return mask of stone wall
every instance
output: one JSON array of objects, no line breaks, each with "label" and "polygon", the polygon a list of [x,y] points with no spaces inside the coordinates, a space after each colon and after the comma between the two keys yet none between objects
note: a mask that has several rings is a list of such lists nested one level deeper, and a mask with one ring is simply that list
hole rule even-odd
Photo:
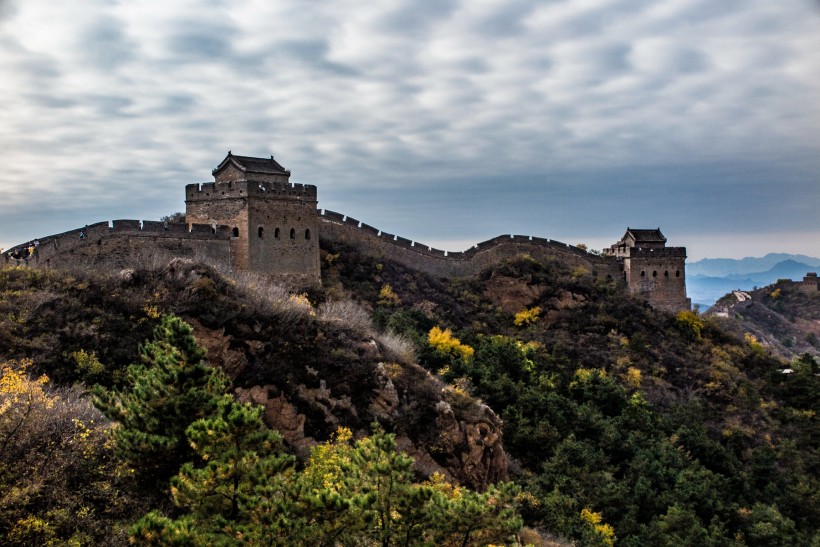
[{"label": "stone wall", "polygon": [[226,226],[172,224],[166,225],[157,221],[115,220],[110,224],[106,222],[101,222],[47,237],[39,238],[39,246],[34,254],[25,260],[16,260],[10,257],[12,252],[26,246],[20,245],[8,250],[2,254],[2,264],[26,264],[32,267],[59,267],[67,265],[112,268],[134,267],[135,262],[151,260],[155,256],[164,254],[204,261],[225,268],[230,268],[231,247],[230,228]]},{"label": "stone wall", "polygon": [[557,260],[571,267],[582,267],[594,275],[617,279],[621,278],[621,265],[616,259],[594,255],[576,247],[548,239],[518,235],[503,235],[480,243],[463,252],[448,252],[381,231],[357,220],[329,210],[323,210],[319,216],[321,238],[330,242],[337,242],[355,246],[361,251],[378,259],[389,259],[409,267],[442,277],[474,275],[503,260],[526,254],[537,260]]},{"label": "stone wall", "polygon": [[[103,267],[133,266],[135,257],[149,259],[152,255],[161,254],[202,260],[231,271],[248,269],[267,274],[294,286],[319,285],[319,240],[350,245],[377,260],[391,260],[438,277],[461,277],[474,275],[504,260],[526,255],[540,261],[555,260],[571,268],[583,268],[595,276],[620,282],[626,291],[646,299],[654,306],[672,310],[690,308],[685,287],[685,248],[648,249],[632,248],[628,259],[596,255],[567,244],[543,238],[519,235],[502,235],[480,243],[462,252],[448,252],[381,231],[358,220],[329,210],[315,210],[315,187],[281,188],[277,195],[272,187],[248,187],[246,182],[235,183],[190,185],[186,188],[189,220],[195,221],[220,216],[236,223],[214,226],[198,222],[191,225],[132,220],[102,222],[41,239],[37,252],[25,262],[34,267],[52,267],[81,263]],[[3,263],[15,263],[9,255],[22,244],[3,253]],[[305,199],[292,199],[287,192],[293,192]],[[219,192],[219,199],[211,199],[210,192]]]}]

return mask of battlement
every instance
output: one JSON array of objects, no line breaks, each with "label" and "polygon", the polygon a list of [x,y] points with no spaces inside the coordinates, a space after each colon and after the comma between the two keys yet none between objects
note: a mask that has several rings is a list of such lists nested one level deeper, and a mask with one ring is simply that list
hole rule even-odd
[{"label": "battlement", "polygon": [[247,180],[246,179],[223,182],[212,182],[197,184],[188,184],[185,188],[186,201],[211,201],[215,199],[237,199],[252,196],[276,199],[301,200],[310,200],[315,201],[317,197],[317,187],[312,185],[284,182],[274,182],[258,180]]},{"label": "battlement", "polygon": [[332,223],[337,224],[395,246],[429,256],[443,258],[448,257],[448,252],[433,248],[428,245],[414,241],[382,231],[374,227],[364,223],[352,217],[333,211],[319,209],[317,213],[320,219]]},{"label": "battlement", "polygon": [[639,247],[626,248],[626,253],[620,256],[631,258],[645,258],[649,259],[658,258],[686,258],[686,248],[684,247],[647,248]]},{"label": "battlement", "polygon": [[[62,263],[88,262],[98,264],[122,265],[127,263],[126,256],[133,253],[150,254],[163,250],[175,256],[203,257],[215,263],[224,263],[222,257],[230,254],[231,227],[225,226],[214,226],[203,224],[167,224],[157,221],[125,219],[116,219],[92,224],[60,233],[37,238],[38,244],[32,254],[27,253],[29,243],[12,247],[1,254],[0,264],[26,264],[32,267],[42,267],[57,266]],[[13,256],[26,257],[17,259]]]},{"label": "battlement", "polygon": [[499,246],[516,245],[531,247],[541,247],[554,249],[563,253],[569,253],[592,262],[602,262],[604,258],[592,254],[580,248],[557,241],[533,236],[504,234],[479,243],[464,251],[453,252],[433,248],[426,244],[385,232],[346,215],[325,209],[316,211],[320,219],[326,222],[341,225],[364,235],[370,236],[390,245],[409,250],[426,256],[453,261],[470,261],[475,255],[492,250]]},{"label": "battlement", "polygon": [[[256,158],[229,154],[213,172],[216,181],[185,185],[186,218],[191,224],[170,224],[149,220],[115,219],[40,238],[34,252],[30,254],[28,244],[15,246],[1,255],[5,261],[22,261],[33,267],[49,267],[82,262],[98,267],[117,267],[134,262],[128,258],[141,257],[160,252],[176,257],[198,259],[225,267],[230,271],[252,271],[286,282],[296,280],[304,286],[321,284],[319,241],[348,244],[377,260],[386,259],[441,277],[475,275],[500,262],[526,255],[535,260],[554,261],[615,283],[632,293],[645,296],[652,304],[675,309],[686,306],[684,265],[687,251],[682,247],[665,247],[666,239],[659,229],[628,229],[620,241],[600,254],[550,239],[520,234],[504,234],[479,243],[463,251],[449,252],[385,231],[338,212],[317,208],[317,186],[289,182],[290,173],[273,158]],[[816,277],[810,277],[803,285],[816,287]]]},{"label": "battlement", "polygon": [[[231,231],[228,226],[214,226],[199,224],[188,225],[184,224],[167,224],[162,222],[145,220],[118,219],[111,221],[104,221],[56,234],[35,238],[39,243],[38,252],[48,248],[57,248],[72,247],[97,241],[101,238],[113,235],[126,234],[141,237],[159,237],[193,239],[230,239]],[[29,245],[27,243],[14,246],[4,251],[2,255],[7,257],[15,251],[23,250]]]}]

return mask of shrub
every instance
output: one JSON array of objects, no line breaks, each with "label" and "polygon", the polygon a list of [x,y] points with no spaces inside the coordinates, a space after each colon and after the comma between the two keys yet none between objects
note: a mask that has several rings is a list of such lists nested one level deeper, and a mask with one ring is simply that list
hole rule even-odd
[{"label": "shrub", "polygon": [[379,292],[379,296],[377,302],[379,305],[386,306],[396,306],[402,303],[400,299],[393,289],[390,284],[386,284],[381,287]]},{"label": "shrub", "polygon": [[369,313],[357,303],[351,300],[332,300],[323,303],[319,306],[318,313],[320,320],[328,322],[340,323],[365,332],[372,332],[373,326]]},{"label": "shrub", "polygon": [[690,339],[700,339],[704,326],[704,322],[697,313],[690,311],[681,311],[676,314],[675,318],[677,327]]},{"label": "shrub", "polygon": [[535,306],[535,307],[523,310],[519,312],[515,315],[514,322],[514,326],[522,326],[531,324],[535,323],[538,319],[542,310],[539,306]]},{"label": "shrub", "polygon": [[396,361],[405,364],[409,364],[416,361],[416,353],[414,344],[408,339],[402,335],[387,331],[388,332],[379,333],[376,337],[381,346],[385,358],[392,361]]},{"label": "shrub", "polygon": [[455,355],[464,360],[471,358],[474,353],[474,349],[466,344],[462,344],[459,339],[453,336],[452,332],[449,328],[442,330],[436,326],[429,331],[428,338],[429,343],[438,353]]}]

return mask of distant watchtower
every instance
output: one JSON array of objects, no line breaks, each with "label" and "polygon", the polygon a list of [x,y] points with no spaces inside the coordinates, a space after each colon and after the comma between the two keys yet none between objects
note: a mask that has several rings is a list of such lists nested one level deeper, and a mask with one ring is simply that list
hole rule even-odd
[{"label": "distant watchtower", "polygon": [[290,184],[290,172],[272,158],[258,158],[234,155],[230,152],[213,172],[215,183],[191,184],[186,186],[186,222],[228,226],[232,229],[231,247],[231,264],[234,269],[250,271],[273,276],[285,281],[301,285],[320,285],[317,203],[317,190],[314,185]]},{"label": "distant watchtower", "polygon": [[802,282],[800,286],[800,289],[806,292],[816,292],[820,291],[820,283],[818,280],[818,276],[816,272],[808,272],[804,277]]},{"label": "distant watchtower", "polygon": [[686,296],[685,271],[686,247],[666,247],[666,239],[659,229],[634,229],[628,228],[622,239],[604,251],[605,255],[612,256],[622,261],[624,276],[629,292],[643,296],[653,306],[670,310],[691,309],[691,300]]}]

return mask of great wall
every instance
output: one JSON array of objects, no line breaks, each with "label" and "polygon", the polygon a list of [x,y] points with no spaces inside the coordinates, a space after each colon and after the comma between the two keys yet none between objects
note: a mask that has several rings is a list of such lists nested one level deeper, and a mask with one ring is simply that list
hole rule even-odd
[{"label": "great wall", "polygon": [[146,220],[119,220],[100,222],[59,234],[39,238],[29,257],[21,260],[12,257],[28,254],[28,243],[8,249],[2,255],[6,264],[24,262],[34,268],[58,268],[67,264],[85,264],[97,268],[121,268],[156,255],[181,257],[202,260],[229,271],[247,270],[266,274],[289,285],[304,286],[320,284],[319,241],[344,243],[375,259],[391,260],[438,277],[472,276],[501,261],[525,254],[536,260],[556,260],[570,267],[582,267],[592,275],[619,284],[627,292],[644,297],[654,306],[669,309],[689,309],[685,286],[685,247],[665,247],[666,240],[658,230],[627,230],[625,236],[602,255],[546,238],[522,235],[502,235],[480,243],[462,252],[448,252],[384,231],[337,212],[317,208],[316,186],[289,183],[289,173],[273,159],[229,155],[214,171],[215,182],[186,185],[186,225]]}]

